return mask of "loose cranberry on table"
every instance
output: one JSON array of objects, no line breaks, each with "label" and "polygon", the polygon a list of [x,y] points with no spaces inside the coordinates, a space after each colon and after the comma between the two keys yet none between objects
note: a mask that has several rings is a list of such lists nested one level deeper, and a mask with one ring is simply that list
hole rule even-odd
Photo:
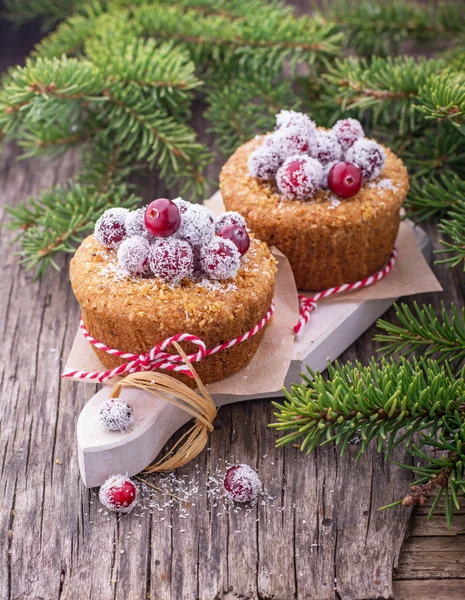
[{"label": "loose cranberry on table", "polygon": [[113,475],[106,480],[99,490],[99,500],[108,509],[116,512],[127,513],[133,509],[136,503],[137,495],[137,489],[133,482],[127,477],[123,475]]},{"label": "loose cranberry on table", "polygon": [[249,466],[245,464],[240,464],[229,467],[226,472],[224,479],[224,487],[228,498],[234,501],[243,503],[255,500],[258,496],[261,490],[261,483],[256,472]]},{"label": "loose cranberry on table", "polygon": [[329,172],[328,177],[328,185],[329,189],[339,196],[346,198],[353,196],[359,192],[362,186],[363,180],[362,173],[359,167],[353,163],[343,162],[339,162],[334,165]]},{"label": "loose cranberry on table", "polygon": [[127,235],[126,224],[127,215],[129,214],[129,210],[124,208],[113,208],[105,211],[97,221],[95,225],[94,233],[97,241],[106,247],[110,248],[117,249]]},{"label": "loose cranberry on table", "polygon": [[276,180],[279,191],[286,197],[290,199],[303,199],[313,197],[321,187],[323,175],[323,167],[317,160],[304,155],[296,155],[288,158],[280,168],[277,173]]},{"label": "loose cranberry on table", "polygon": [[181,223],[181,214],[177,205],[171,200],[164,198],[160,198],[151,202],[146,208],[144,220],[146,229],[152,234],[158,237],[167,237],[173,234],[178,230]]},{"label": "loose cranberry on table", "polygon": [[246,229],[241,226],[231,224],[223,228],[218,234],[222,238],[231,240],[236,246],[239,252],[242,256],[246,254],[250,246],[250,239]]}]

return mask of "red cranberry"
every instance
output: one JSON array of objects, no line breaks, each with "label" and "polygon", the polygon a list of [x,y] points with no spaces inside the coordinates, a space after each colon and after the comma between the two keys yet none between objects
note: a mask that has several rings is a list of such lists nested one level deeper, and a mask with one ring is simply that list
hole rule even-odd
[{"label": "red cranberry", "polygon": [[137,494],[137,488],[129,478],[122,475],[113,475],[106,480],[99,490],[99,500],[107,509],[117,512],[129,512],[133,509],[136,502]]},{"label": "red cranberry", "polygon": [[361,188],[363,181],[362,173],[359,167],[353,163],[343,162],[339,162],[334,165],[329,172],[328,177],[328,187],[336,194],[345,198],[353,196],[358,193]]},{"label": "red cranberry", "polygon": [[231,240],[236,246],[239,252],[242,256],[246,254],[249,248],[250,244],[250,239],[246,229],[244,227],[235,225],[228,225],[220,231],[218,235],[223,238]]},{"label": "red cranberry", "polygon": [[209,276],[214,279],[223,280],[235,277],[240,266],[240,254],[235,244],[230,239],[223,239],[216,236],[213,240],[201,248],[201,266],[203,271]]},{"label": "red cranberry", "polygon": [[106,247],[117,249],[127,235],[126,224],[126,220],[129,213],[128,209],[122,208],[114,208],[106,210],[97,221],[95,226],[94,233],[97,241]]},{"label": "red cranberry", "polygon": [[224,486],[227,496],[232,500],[238,502],[249,502],[255,500],[258,496],[261,490],[261,484],[257,474],[250,466],[243,464],[231,466],[227,470],[224,479]]},{"label": "red cranberry", "polygon": [[222,229],[228,225],[235,225],[240,226],[246,228],[246,222],[243,216],[239,213],[235,211],[228,211],[215,218],[215,232],[218,234]]},{"label": "red cranberry", "polygon": [[181,216],[180,211],[176,204],[170,200],[165,198],[160,198],[151,202],[146,208],[144,221],[146,229],[155,236],[162,237],[167,237],[173,234],[178,230],[181,223]]},{"label": "red cranberry", "polygon": [[175,285],[187,277],[192,277],[194,272],[194,258],[192,246],[186,241],[175,238],[168,238],[154,243],[150,251],[149,263],[152,273],[164,281]]},{"label": "red cranberry", "polygon": [[368,139],[361,139],[356,141],[346,154],[346,160],[355,163],[360,169],[365,180],[370,180],[379,176],[382,172],[385,162],[385,153],[382,147],[377,143]]}]

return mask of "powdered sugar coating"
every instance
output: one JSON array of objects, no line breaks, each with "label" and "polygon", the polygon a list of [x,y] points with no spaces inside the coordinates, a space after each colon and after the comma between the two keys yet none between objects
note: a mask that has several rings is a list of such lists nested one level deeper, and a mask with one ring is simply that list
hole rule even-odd
[{"label": "powdered sugar coating", "polygon": [[126,236],[126,220],[129,210],[125,208],[112,208],[105,211],[96,222],[94,232],[96,238],[98,242],[108,248],[117,249]]},{"label": "powdered sugar coating", "polygon": [[134,421],[133,412],[132,407],[122,400],[115,398],[110,398],[99,407],[98,414],[99,423],[106,429],[113,431],[125,431]]},{"label": "powdered sugar coating", "polygon": [[283,160],[296,154],[315,153],[316,135],[314,131],[309,131],[305,125],[290,125],[290,126],[279,129],[265,139],[265,147],[271,148],[280,155]]},{"label": "powdered sugar coating", "polygon": [[277,173],[276,180],[279,191],[288,199],[303,199],[311,197],[321,188],[323,177],[323,167],[317,160],[305,155],[296,155],[288,158],[280,168]]},{"label": "powdered sugar coating", "polygon": [[316,140],[313,151],[310,155],[317,160],[324,166],[329,163],[335,162],[341,160],[343,155],[342,148],[338,141],[334,132],[330,131],[317,131]]},{"label": "powdered sugar coating", "polygon": [[229,225],[237,225],[246,228],[246,222],[243,216],[239,213],[235,211],[228,211],[223,213],[215,218],[215,232],[218,233],[225,227]]},{"label": "powdered sugar coating", "polygon": [[364,131],[359,121],[352,118],[347,118],[336,122],[332,129],[333,132],[336,136],[344,152],[348,150],[358,139],[364,138]]},{"label": "powdered sugar coating", "polygon": [[298,127],[301,131],[306,132],[306,135],[310,137],[314,137],[317,131],[315,123],[306,114],[291,110],[281,110],[276,116],[276,129],[281,129],[289,127]]},{"label": "powdered sugar coating", "polygon": [[194,270],[194,258],[192,246],[186,241],[178,239],[174,237],[171,237],[158,240],[152,245],[149,258],[150,269],[154,275],[159,277],[164,281],[172,284],[176,284],[180,282],[185,278],[193,276]]},{"label": "powdered sugar coating", "polygon": [[243,503],[252,501],[256,499],[262,490],[262,486],[257,473],[248,464],[240,464],[229,467],[225,475],[224,481],[224,485],[226,496],[231,500]]},{"label": "powdered sugar coating", "polygon": [[127,238],[121,244],[117,252],[118,263],[131,275],[146,275],[149,271],[149,266],[150,244],[146,238],[140,235]]},{"label": "powdered sugar coating", "polygon": [[359,167],[365,180],[371,180],[379,176],[383,170],[386,158],[383,148],[377,143],[368,139],[360,139],[354,143],[352,147],[346,152],[346,160],[354,163]]},{"label": "powdered sugar coating", "polygon": [[214,237],[210,242],[201,248],[200,257],[201,269],[210,277],[217,280],[225,280],[235,277],[239,269],[241,262],[241,256],[235,244],[230,240],[217,237]]},{"label": "powdered sugar coating", "polygon": [[129,212],[126,217],[126,229],[128,237],[142,236],[151,241],[154,237],[146,228],[144,222],[144,218],[146,207],[143,207]]},{"label": "powdered sugar coating", "polygon": [[[138,490],[131,480],[126,476],[119,474],[117,475],[113,475],[108,478],[101,487],[99,491],[99,500],[109,510],[122,513],[128,513],[132,511],[136,504],[138,494]],[[131,484],[134,490],[132,502],[127,506],[116,504],[113,498],[113,490],[117,490],[126,484]]]},{"label": "powdered sugar coating", "polygon": [[175,236],[180,239],[188,242],[193,246],[201,246],[209,242],[215,234],[215,230],[214,217],[213,213],[203,206],[199,205],[191,205],[182,215],[181,220],[181,224]]},{"label": "powdered sugar coating", "polygon": [[274,146],[263,146],[250,154],[248,161],[248,168],[251,175],[265,181],[269,181],[275,177],[276,172],[283,162],[283,159],[281,155]]},{"label": "powdered sugar coating", "polygon": [[340,161],[336,160],[323,165],[323,173],[321,187],[324,189],[329,189],[328,180],[328,176],[330,171],[333,166],[339,162]]},{"label": "powdered sugar coating", "polygon": [[184,214],[187,210],[193,206],[192,203],[189,202],[180,197],[177,198],[172,201],[175,203],[179,210],[181,214]]}]

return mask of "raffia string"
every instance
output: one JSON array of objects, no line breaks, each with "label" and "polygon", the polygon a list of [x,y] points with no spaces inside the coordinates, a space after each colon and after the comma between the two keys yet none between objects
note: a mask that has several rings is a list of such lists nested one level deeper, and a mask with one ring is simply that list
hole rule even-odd
[{"label": "raffia string", "polygon": [[184,360],[192,375],[198,387],[200,394],[183,383],[166,374],[158,373],[141,372],[132,374],[114,384],[109,398],[119,398],[122,388],[133,387],[160,397],[189,414],[196,419],[192,426],[176,443],[173,447],[161,460],[145,469],[145,473],[173,470],[182,466],[197,456],[203,449],[207,443],[209,433],[214,430],[213,422],[217,413],[216,407],[208,391],[193,367],[188,357],[177,342],[172,342]]},{"label": "raffia string", "polygon": [[394,248],[387,264],[380,270],[376,273],[370,276],[356,282],[341,285],[318,292],[311,297],[307,297],[302,295],[298,295],[299,305],[299,319],[293,330],[294,333],[298,339],[302,333],[305,326],[309,321],[311,313],[316,309],[319,300],[335,294],[358,289],[369,286],[381,280],[391,271],[395,264],[397,257],[397,249]]}]

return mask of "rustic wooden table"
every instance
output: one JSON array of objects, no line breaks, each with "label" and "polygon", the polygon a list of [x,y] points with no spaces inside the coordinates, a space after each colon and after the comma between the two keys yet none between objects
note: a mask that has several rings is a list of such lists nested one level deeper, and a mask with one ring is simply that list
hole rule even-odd
[{"label": "rustic wooden table", "polygon": [[[79,479],[74,428],[79,411],[97,387],[60,380],[60,372],[75,334],[80,314],[67,279],[68,260],[60,260],[61,272],[52,272],[37,284],[21,268],[10,244],[13,236],[0,229],[1,268],[0,291],[0,325],[2,332],[0,448],[2,483],[0,531],[0,598],[30,600],[59,598],[208,600],[219,599],[348,599],[377,598],[454,600],[465,596],[465,512],[459,514],[450,533],[446,529],[441,511],[428,523],[426,506],[411,514],[406,510],[379,512],[377,508],[399,497],[406,491],[410,476],[370,451],[355,465],[356,446],[341,459],[331,446],[306,458],[294,447],[275,450],[276,434],[266,427],[274,419],[270,401],[254,401],[221,409],[208,449],[176,475],[200,486],[185,515],[177,505],[139,516],[104,515],[93,490],[86,490]],[[77,160],[71,155],[55,162],[17,162],[17,148],[7,143],[0,156],[0,222],[9,220],[3,207],[20,202],[43,187],[74,175]],[[257,467],[264,485],[277,501],[256,506],[250,513],[221,512],[206,491],[205,481],[228,461],[238,460]],[[38,34],[34,25],[15,34],[10,27],[0,21],[0,69],[21,61]],[[463,303],[464,275],[458,270],[434,268],[445,290],[443,295],[409,298],[439,306],[441,301]],[[341,358],[367,361],[374,352],[372,327]],[[165,190],[154,179],[147,185],[146,196],[162,196]],[[208,174],[215,180],[221,163],[220,157]],[[435,229],[430,227],[434,245],[438,246]]]}]

